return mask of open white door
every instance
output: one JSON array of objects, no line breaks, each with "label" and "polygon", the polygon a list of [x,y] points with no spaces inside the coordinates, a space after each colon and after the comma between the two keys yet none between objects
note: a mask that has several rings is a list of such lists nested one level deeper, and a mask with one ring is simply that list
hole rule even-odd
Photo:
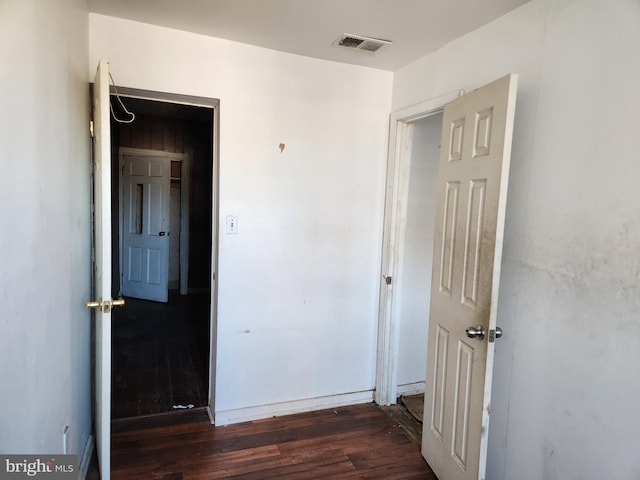
[{"label": "open white door", "polygon": [[111,295],[111,175],[108,61],[100,60],[95,78],[93,93],[94,151],[94,248],[95,252],[94,279],[95,285],[94,300],[86,304],[95,309],[95,400],[96,404],[95,421],[97,451],[100,470],[102,480],[110,480],[110,413],[111,347],[111,310],[114,305],[123,305],[123,300],[112,301]]},{"label": "open white door", "polygon": [[126,296],[162,302],[168,301],[170,194],[170,159],[166,157],[123,155],[123,190],[123,276],[122,293]]},{"label": "open white door", "polygon": [[484,479],[485,474],[496,320],[511,143],[517,86],[517,75],[511,74],[449,103],[444,111],[439,172],[431,298],[427,374],[422,442],[423,455],[440,480]]}]

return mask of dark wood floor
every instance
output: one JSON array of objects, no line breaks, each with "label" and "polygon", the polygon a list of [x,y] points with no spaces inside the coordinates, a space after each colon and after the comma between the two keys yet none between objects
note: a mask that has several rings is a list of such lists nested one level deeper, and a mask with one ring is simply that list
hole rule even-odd
[{"label": "dark wood floor", "polygon": [[171,414],[114,421],[112,425],[112,479],[156,479],[160,480],[213,479],[276,479],[298,480],[321,479],[382,479],[389,480],[414,479],[437,480],[420,454],[419,446],[406,435],[405,430],[379,407],[372,403],[280,417],[222,427],[212,427],[203,409]]},{"label": "dark wood floor", "polygon": [[113,310],[112,329],[112,419],[153,414],[171,411],[174,405],[186,405],[203,406],[207,404],[209,349],[209,297],[205,294],[181,296],[176,293],[170,295],[168,304],[127,298],[125,307]]}]

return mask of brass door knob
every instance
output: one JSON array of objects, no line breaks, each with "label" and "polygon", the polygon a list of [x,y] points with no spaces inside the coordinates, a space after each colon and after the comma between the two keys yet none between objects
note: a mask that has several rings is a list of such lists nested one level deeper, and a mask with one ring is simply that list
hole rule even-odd
[{"label": "brass door knob", "polygon": [[125,299],[121,298],[114,300],[109,300],[105,301],[101,299],[97,301],[86,301],[86,308],[95,308],[100,309],[104,313],[111,313],[112,307],[117,306],[125,306]]}]

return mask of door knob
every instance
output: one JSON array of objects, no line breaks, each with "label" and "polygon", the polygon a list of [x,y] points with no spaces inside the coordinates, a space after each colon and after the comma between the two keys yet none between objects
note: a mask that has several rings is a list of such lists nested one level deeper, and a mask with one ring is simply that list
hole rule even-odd
[{"label": "door knob", "polygon": [[159,236],[163,236],[167,235],[167,232],[163,231],[160,231],[159,234]]},{"label": "door knob", "polygon": [[501,328],[500,327],[496,327],[495,333],[495,337],[497,338],[501,338],[503,336],[503,332]]},{"label": "door knob", "polygon": [[482,325],[478,325],[474,327],[468,327],[466,330],[466,335],[470,338],[476,338],[480,340],[482,340],[483,339],[485,335],[485,331],[483,326]]},{"label": "door knob", "polygon": [[86,301],[86,308],[95,308],[100,309],[104,313],[111,313],[112,307],[117,306],[125,306],[125,299],[121,298],[114,300],[110,300],[104,301],[101,298],[97,301]]}]

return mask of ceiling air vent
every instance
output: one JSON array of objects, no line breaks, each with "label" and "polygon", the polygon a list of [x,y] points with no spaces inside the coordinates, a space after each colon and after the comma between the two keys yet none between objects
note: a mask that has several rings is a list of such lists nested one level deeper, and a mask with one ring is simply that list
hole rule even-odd
[{"label": "ceiling air vent", "polygon": [[391,41],[382,39],[350,34],[344,34],[333,42],[332,45],[334,46],[371,53],[374,53],[384,46],[392,43]]}]

